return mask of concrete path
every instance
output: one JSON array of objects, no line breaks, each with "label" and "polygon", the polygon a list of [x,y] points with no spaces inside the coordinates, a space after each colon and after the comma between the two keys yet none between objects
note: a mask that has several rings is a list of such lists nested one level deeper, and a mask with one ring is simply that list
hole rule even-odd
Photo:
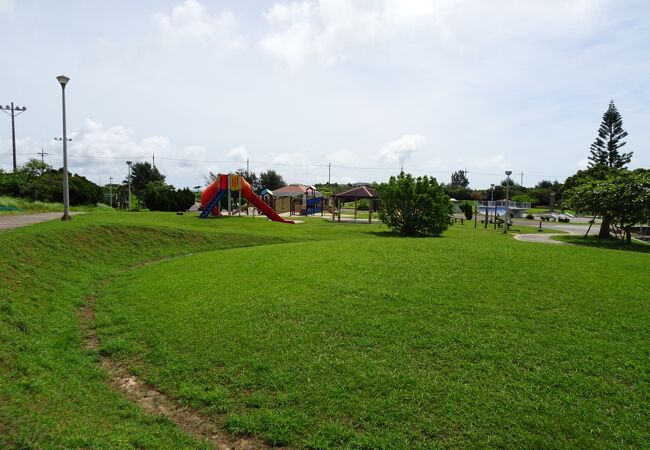
[{"label": "concrete path", "polygon": [[[552,237],[569,234],[570,235],[583,235],[587,232],[588,226],[580,225],[574,225],[563,223],[544,223],[544,228],[548,229],[552,229],[564,232],[565,233],[549,233],[527,234],[521,234],[515,235],[515,239],[527,242],[534,242],[550,244],[567,245],[566,243],[552,239]],[[590,228],[589,235],[597,235],[601,225],[597,223]]]},{"label": "concrete path", "polygon": [[[0,215],[0,231],[10,229],[17,228],[30,225],[41,222],[58,219],[62,217],[62,212],[53,212],[49,213],[24,214],[8,215]],[[81,214],[78,212],[71,212],[70,215]]]}]

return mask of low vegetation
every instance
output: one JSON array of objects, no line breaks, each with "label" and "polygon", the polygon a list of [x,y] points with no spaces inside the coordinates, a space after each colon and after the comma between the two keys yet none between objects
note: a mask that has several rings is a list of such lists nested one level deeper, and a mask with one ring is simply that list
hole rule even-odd
[{"label": "low vegetation", "polygon": [[[112,389],[97,361],[100,354],[108,355],[182,404],[224,419],[228,432],[261,437],[269,444],[317,448],[346,447],[399,447],[404,448],[488,446],[642,447],[650,437],[650,395],[647,333],[650,316],[646,293],[648,254],[572,246],[547,246],[523,243],[494,230],[457,225],[434,239],[400,238],[381,225],[333,224],[314,218],[294,227],[251,218],[198,221],[195,217],[156,213],[98,213],[78,216],[70,223],[56,222],[0,233],[0,298],[0,448],[203,448],[205,444],[181,433],[169,420],[148,416]],[[97,295],[96,323],[101,341],[99,352],[84,349],[78,312],[90,295]],[[141,263],[183,256],[143,267]]]}]

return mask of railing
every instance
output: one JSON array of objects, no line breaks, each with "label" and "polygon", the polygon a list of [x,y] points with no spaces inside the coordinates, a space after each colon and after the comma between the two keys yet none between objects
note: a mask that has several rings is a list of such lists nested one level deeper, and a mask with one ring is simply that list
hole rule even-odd
[{"label": "railing", "polygon": [[477,208],[498,208],[521,209],[527,209],[531,208],[531,202],[518,202],[507,200],[509,201],[503,200],[499,200],[497,201],[481,201],[477,202]]}]

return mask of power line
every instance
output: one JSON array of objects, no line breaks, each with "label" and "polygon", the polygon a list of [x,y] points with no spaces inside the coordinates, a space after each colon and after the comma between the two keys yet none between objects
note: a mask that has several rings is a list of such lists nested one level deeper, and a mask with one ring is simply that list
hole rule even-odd
[{"label": "power line", "polygon": [[[205,164],[229,164],[246,165],[248,172],[251,164],[269,166],[296,167],[319,167],[328,169],[328,178],[331,182],[331,169],[334,168],[350,170],[378,171],[392,171],[403,170],[404,166],[399,167],[361,166],[328,163],[324,164],[288,163],[269,161],[259,161],[248,158],[245,160],[216,160],[163,157],[159,156],[158,159],[163,160],[190,163]],[[116,156],[69,155],[67,156],[72,159],[83,160],[146,160],[154,156],[125,156],[127,155]],[[449,175],[453,173],[453,170],[449,170],[427,167],[409,168],[409,171],[426,174],[442,174]],[[488,172],[472,171],[471,173],[475,175],[488,176],[502,176],[503,172]],[[526,174],[531,177],[547,179],[557,179],[563,177],[555,175]],[[48,155],[60,156],[60,153],[44,153]],[[10,152],[0,152],[0,154],[10,154]],[[464,169],[464,173],[470,173],[468,169]],[[520,174],[523,182],[523,170]],[[19,152],[18,154],[31,154],[29,153]]]}]

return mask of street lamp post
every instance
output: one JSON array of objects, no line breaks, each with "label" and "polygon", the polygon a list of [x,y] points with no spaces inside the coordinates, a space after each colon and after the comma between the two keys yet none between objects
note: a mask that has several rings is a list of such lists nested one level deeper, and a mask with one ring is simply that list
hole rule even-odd
[{"label": "street lamp post", "polygon": [[113,177],[111,176],[109,176],[109,205],[112,209],[112,181]]},{"label": "street lamp post", "polygon": [[130,212],[131,210],[131,169],[132,161],[126,161],[126,162],[128,166],[128,206]]},{"label": "street lamp post", "polygon": [[15,117],[21,114],[26,111],[26,107],[15,106],[13,102],[10,103],[12,104],[4,106],[0,105],[0,110],[11,116],[12,134],[13,161],[13,171],[15,172],[17,169],[16,146],[15,129]]},{"label": "street lamp post", "polygon": [[495,231],[496,229],[496,206],[494,203],[494,194],[495,184],[491,184],[491,199],[492,205],[494,208],[493,221]]},{"label": "street lamp post", "polygon": [[509,197],[509,192],[510,176],[512,173],[512,171],[508,170],[505,173],[507,177],[506,192],[506,215],[504,225],[504,233],[508,233],[508,222],[510,218]]},{"label": "street lamp post", "polygon": [[63,146],[63,189],[64,211],[62,219],[64,221],[70,221],[69,208],[69,183],[68,176],[67,153],[67,141],[68,143],[66,124],[65,90],[65,88],[70,79],[67,76],[61,75],[56,78],[62,88],[62,100],[63,132],[62,138]]}]

